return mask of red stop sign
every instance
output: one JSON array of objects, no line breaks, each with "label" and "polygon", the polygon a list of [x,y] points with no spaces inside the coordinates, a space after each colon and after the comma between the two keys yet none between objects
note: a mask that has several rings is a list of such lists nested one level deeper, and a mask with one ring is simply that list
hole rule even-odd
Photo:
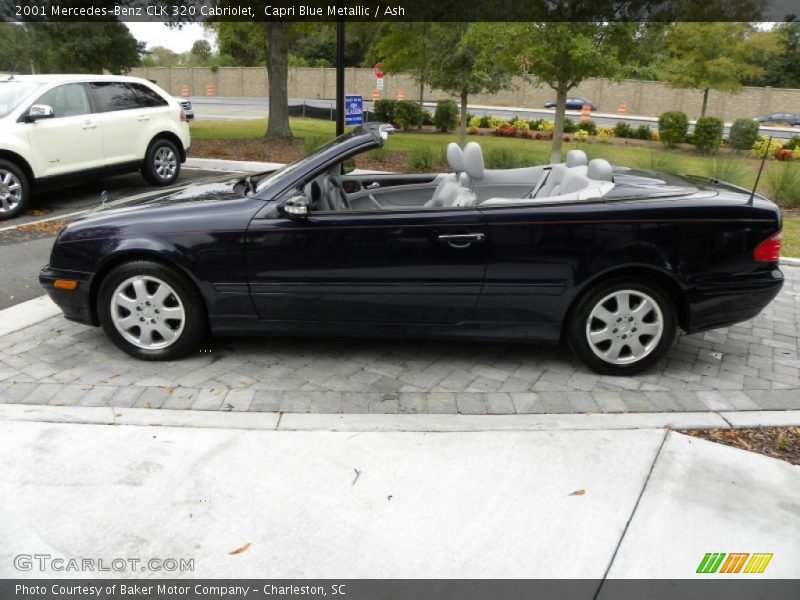
[{"label": "red stop sign", "polygon": [[381,63],[377,63],[374,67],[374,73],[377,78],[383,78],[385,74],[382,70],[382,66]]}]

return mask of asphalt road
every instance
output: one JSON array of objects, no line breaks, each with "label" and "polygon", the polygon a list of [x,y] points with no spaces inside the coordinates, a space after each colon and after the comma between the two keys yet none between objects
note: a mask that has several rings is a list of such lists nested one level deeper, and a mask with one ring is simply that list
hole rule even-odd
[{"label": "asphalt road", "polygon": [[[249,97],[191,97],[197,120],[249,120],[266,118],[268,114],[268,99]],[[468,109],[471,114],[480,115],[488,114],[503,118],[523,117],[529,120],[546,118],[553,120],[555,111],[553,109],[516,107],[499,107],[476,105],[470,105]],[[634,126],[645,124],[657,130],[657,118],[649,116],[627,115],[618,115],[599,112],[593,114],[593,119],[599,126],[612,126],[622,120]],[[763,127],[759,128],[762,135],[772,135],[779,139],[788,139],[794,135],[800,135],[800,128],[782,127]],[[329,108],[334,106],[334,100],[304,99],[290,99],[290,104],[301,104],[305,102],[307,106]],[[567,116],[577,122],[580,118],[580,111],[567,111]],[[432,112],[435,108],[435,103],[427,102],[423,105]],[[373,103],[365,100],[363,108],[371,110]],[[724,134],[729,135],[730,124],[726,124]],[[694,126],[690,124],[689,131],[693,131]]]},{"label": "asphalt road", "polygon": [[[47,191],[34,196],[29,213],[9,221],[0,221],[0,254],[2,261],[0,272],[0,310],[41,295],[42,291],[38,282],[38,271],[47,263],[54,238],[64,222],[77,217],[83,212],[99,204],[101,191],[107,191],[109,202],[155,189],[145,183],[139,174],[134,173],[91,182],[81,186]],[[219,172],[184,168],[178,180],[178,186],[197,180],[218,176]]]}]

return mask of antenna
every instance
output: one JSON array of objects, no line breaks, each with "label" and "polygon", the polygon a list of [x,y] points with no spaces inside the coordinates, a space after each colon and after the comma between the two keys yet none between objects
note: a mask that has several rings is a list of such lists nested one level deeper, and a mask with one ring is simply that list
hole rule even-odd
[{"label": "antenna", "polygon": [[754,186],[747,204],[749,206],[753,205],[755,193],[767,158],[769,153],[773,136],[769,136],[766,146],[757,175]]}]

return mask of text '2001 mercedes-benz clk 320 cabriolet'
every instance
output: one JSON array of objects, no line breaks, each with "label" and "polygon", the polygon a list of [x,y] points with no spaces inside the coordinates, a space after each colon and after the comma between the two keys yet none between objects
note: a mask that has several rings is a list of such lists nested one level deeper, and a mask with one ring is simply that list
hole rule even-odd
[{"label": "text '2001 mercedes-benz clk 320 cabriolet'", "polygon": [[140,359],[174,359],[191,352],[205,335],[344,335],[441,337],[567,344],[588,367],[606,374],[631,374],[646,368],[666,355],[679,328],[689,333],[730,325],[756,316],[778,293],[784,279],[778,267],[781,215],[775,204],[746,190],[720,182],[614,167],[602,159],[587,161],[583,151],[570,150],[565,163],[503,170],[485,169],[480,144],[449,145],[447,155],[453,174],[353,173],[353,156],[383,144],[391,128],[378,123],[352,130],[282,169],[241,179],[198,184],[119,207],[101,209],[66,226],[55,241],[49,265],[40,273],[40,282],[69,319],[102,327],[117,346]]}]

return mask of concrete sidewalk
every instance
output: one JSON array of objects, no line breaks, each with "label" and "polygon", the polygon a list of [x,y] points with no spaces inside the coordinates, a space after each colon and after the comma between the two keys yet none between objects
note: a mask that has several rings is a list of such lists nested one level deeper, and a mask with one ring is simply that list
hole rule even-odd
[{"label": "concrete sidewalk", "polygon": [[[0,515],[0,578],[52,576],[53,572],[17,571],[12,564],[16,554],[49,554],[53,557],[133,558],[194,559],[194,571],[168,575],[189,577],[422,578],[515,578],[692,577],[705,552],[771,552],[774,556],[762,577],[797,577],[800,552],[799,468],[779,461],[660,429],[575,431],[429,433],[269,431],[87,425],[0,421],[0,479],[5,506]],[[131,576],[129,571],[106,573],[72,573],[68,576]],[[149,570],[136,576],[166,576]]]}]

